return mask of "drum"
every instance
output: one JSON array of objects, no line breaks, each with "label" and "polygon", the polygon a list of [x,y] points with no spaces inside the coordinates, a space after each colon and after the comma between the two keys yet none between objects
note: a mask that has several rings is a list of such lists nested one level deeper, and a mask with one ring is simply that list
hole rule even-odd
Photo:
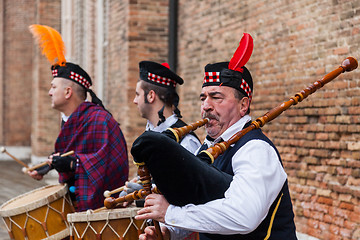
[{"label": "drum", "polygon": [[30,192],[23,194],[8,201],[0,206],[0,215],[3,219],[11,239],[20,240],[24,239],[28,240],[51,239],[55,240],[64,238],[69,236],[70,228],[66,218],[67,214],[74,212],[74,208],[68,194],[66,185],[62,185],[51,185],[36,189]]},{"label": "drum", "polygon": [[96,240],[106,240],[110,239],[131,240],[138,240],[140,235],[146,226],[146,220],[135,220],[136,212],[142,208],[136,207],[130,207],[126,208],[108,209],[97,212],[90,211],[73,213],[67,216],[68,221],[70,224],[70,235],[72,240]]}]

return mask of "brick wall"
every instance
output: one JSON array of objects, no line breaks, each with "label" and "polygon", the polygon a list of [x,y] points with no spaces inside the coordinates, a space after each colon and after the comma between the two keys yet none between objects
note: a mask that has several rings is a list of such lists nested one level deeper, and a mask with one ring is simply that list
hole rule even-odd
[{"label": "brick wall", "polygon": [[[49,69],[49,65],[40,55],[38,49],[33,47],[34,43],[33,38],[28,28],[30,24],[38,23],[51,25],[55,27],[59,27],[60,12],[58,11],[60,4],[60,0],[56,1],[27,1],[23,0],[9,1],[6,0],[1,2],[1,29],[0,34],[1,46],[0,50],[1,54],[1,69],[0,73],[1,89],[1,103],[0,110],[1,114],[0,133],[0,144],[10,148],[14,151],[16,156],[22,158],[29,158],[30,156],[27,150],[32,145],[32,154],[35,156],[44,156],[52,152],[54,140],[58,132],[59,128],[58,114],[51,111],[50,103],[47,93],[51,76]],[[1,159],[6,158],[1,154]]]},{"label": "brick wall", "polygon": [[[4,58],[4,26],[5,18],[4,14],[0,14],[0,67],[1,65],[0,69],[0,85],[3,86],[4,84]],[[4,143],[4,134],[3,129],[4,117],[4,110],[3,103],[0,107],[0,116],[0,142]],[[4,5],[4,1],[0,1],[0,13],[4,13],[5,10]],[[1,86],[0,91],[0,102],[3,102],[4,100],[3,88]]]},{"label": "brick wall", "polygon": [[[108,76],[106,88],[107,90],[107,103],[115,117],[120,123],[121,128],[125,135],[129,150],[133,142],[144,130],[146,121],[140,117],[137,107],[133,103],[133,99],[135,95],[135,89],[139,76],[138,63],[143,60],[149,60],[159,62],[167,61],[168,21],[168,0],[157,1],[145,0],[139,0],[137,1],[110,1],[109,28],[109,45],[107,49],[107,60]],[[136,169],[132,164],[132,159],[129,151],[131,171],[130,176],[136,175]]]},{"label": "brick wall", "polygon": [[51,101],[48,92],[52,78],[49,62],[47,60],[40,52],[38,45],[33,41],[32,36],[28,29],[27,29],[30,24],[41,24],[48,25],[60,31],[60,0],[55,1],[49,0],[40,0],[34,3],[34,12],[36,16],[34,20],[24,23],[25,30],[24,35],[28,36],[30,40],[29,44],[33,50],[33,57],[29,60],[33,62],[32,75],[27,76],[33,81],[28,85],[32,87],[32,94],[31,107],[27,106],[32,112],[32,126],[31,137],[32,155],[33,159],[40,158],[44,158],[54,151],[54,143],[60,129],[60,116],[59,112],[51,108]]},{"label": "brick wall", "polygon": [[[359,57],[360,33],[360,0],[279,1],[221,0],[196,1],[182,0],[179,4],[178,33],[178,73],[184,78],[185,84],[179,87],[180,107],[185,121],[192,122],[200,118],[198,97],[200,92],[204,66],[208,63],[229,60],[238,44],[243,32],[249,32],[254,38],[254,51],[248,65],[255,82],[251,116],[259,117],[339,66],[343,59],[348,56]],[[292,107],[272,122],[263,127],[264,132],[272,139],[279,149],[289,181],[289,185],[294,206],[297,230],[320,239],[360,239],[360,233],[360,170],[359,122],[360,118],[360,69],[342,75],[297,105]],[[96,0],[81,0],[74,3],[75,12],[73,20],[77,27],[74,39],[81,42],[73,45],[76,58],[83,64],[92,76],[95,85],[103,81],[103,99],[106,106],[120,123],[130,150],[133,140],[144,130],[145,120],[140,117],[136,107],[132,102],[138,77],[138,62],[142,60],[167,61],[168,31],[168,1],[133,0],[129,1],[104,0],[105,12],[103,60],[97,59],[94,53],[97,47]],[[52,149],[60,121],[58,113],[51,109],[47,94],[50,75],[48,62],[33,47],[30,34],[26,34],[29,23],[33,21],[60,29],[60,1],[41,0],[36,2],[16,0],[2,2],[3,16],[0,51],[3,57],[0,80],[3,86],[0,90],[3,103],[0,107],[2,132],[0,138],[4,144],[31,145],[34,156],[46,156]],[[18,64],[20,58],[24,67],[33,69],[32,76],[25,77],[19,73]],[[104,79],[100,79],[96,71],[97,61],[104,61]],[[18,85],[32,86],[32,93],[25,88]],[[197,131],[200,136],[204,137],[204,129]],[[21,6],[26,6],[26,14],[22,13]],[[131,174],[135,174],[135,168],[131,165]],[[83,55],[75,52],[84,49]],[[30,101],[33,106],[23,104]],[[28,48],[23,47],[28,40]],[[16,16],[17,22],[11,17]]]},{"label": "brick wall", "polygon": [[[144,131],[146,121],[140,117],[136,105],[132,103],[135,93],[135,89],[139,74],[138,63],[143,60],[150,60],[158,62],[162,62],[167,61],[168,21],[168,0],[154,1],[147,0],[129,1],[123,1],[107,0],[103,1],[103,20],[97,15],[96,6],[96,1],[89,0],[75,2],[73,11],[77,13],[74,17],[73,21],[73,25],[76,29],[74,36],[75,41],[71,43],[74,53],[71,57],[85,68],[92,78],[95,92],[100,80],[103,85],[103,102],[105,106],[119,123],[127,142],[130,160],[130,176],[135,176],[137,168],[132,164],[132,158],[130,153],[130,149],[133,141]],[[96,59],[95,53],[100,46],[97,45],[96,37],[99,31],[97,21],[103,21],[103,59]],[[95,71],[97,63],[102,60],[104,66],[102,75]],[[80,45],[78,41],[82,41]]]},{"label": "brick wall", "polygon": [[[199,119],[200,104],[198,100],[203,74],[203,68],[208,62],[229,61],[244,31],[250,33],[254,39],[254,51],[248,65],[254,80],[254,95],[251,115],[255,118],[260,116],[336,68],[348,56],[358,57],[360,41],[359,28],[360,14],[360,1],[231,1],[180,1],[179,32],[179,72],[186,80],[181,94],[183,114],[186,121]],[[301,103],[293,107],[262,129],[272,139],[279,149],[287,173],[296,216],[297,231],[322,239],[360,239],[360,210],[359,206],[360,192],[360,165],[359,122],[360,70],[346,73],[316,92]]]},{"label": "brick wall", "polygon": [[[2,71],[1,77],[2,87],[2,96],[1,113],[2,123],[0,127],[2,132],[1,140],[1,144],[5,145],[22,146],[26,146],[30,145],[31,124],[31,104],[32,90],[27,86],[31,86],[31,71],[27,71],[32,68],[32,38],[28,30],[26,25],[30,22],[34,21],[35,17],[34,10],[34,1],[7,1],[2,1],[3,8],[1,12],[2,16],[2,22],[1,20],[2,29],[0,36],[3,46],[1,53],[2,61],[1,67]],[[15,38],[18,42],[14,41]]]}]

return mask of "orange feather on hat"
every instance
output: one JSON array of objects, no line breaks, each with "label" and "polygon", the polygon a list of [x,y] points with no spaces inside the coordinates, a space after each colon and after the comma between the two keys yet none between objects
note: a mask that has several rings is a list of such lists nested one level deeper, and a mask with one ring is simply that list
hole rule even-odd
[{"label": "orange feather on hat", "polygon": [[49,26],[33,24],[29,26],[29,28],[34,37],[38,42],[42,50],[42,54],[46,56],[46,57],[52,65],[56,65],[65,66],[66,61],[65,56],[65,45],[59,32]]}]

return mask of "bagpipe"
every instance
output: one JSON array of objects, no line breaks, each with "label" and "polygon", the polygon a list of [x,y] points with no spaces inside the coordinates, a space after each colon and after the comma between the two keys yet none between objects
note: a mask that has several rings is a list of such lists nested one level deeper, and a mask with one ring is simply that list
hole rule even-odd
[{"label": "bagpipe", "polygon": [[[233,176],[220,171],[211,165],[217,157],[224,153],[229,147],[251,131],[260,128],[277,117],[293,105],[297,104],[322,87],[337,77],[342,73],[352,71],[358,67],[358,63],[356,59],[352,57],[347,57],[339,67],[296,94],[289,99],[255,120],[247,127],[233,135],[229,140],[218,143],[206,150],[202,151],[196,156],[184,149],[178,142],[187,134],[206,124],[209,119],[203,119],[196,122],[180,128],[169,129],[161,133],[157,133],[149,131],[145,132],[135,140],[131,150],[135,163],[138,167],[138,174],[142,183],[144,188],[140,190],[119,198],[107,197],[104,202],[105,208],[115,208],[119,203],[128,202],[144,198],[152,192],[157,192],[163,194],[170,204],[181,206],[191,203],[196,204],[201,204],[213,200],[221,198],[229,186]],[[151,178],[156,185],[156,189],[151,189]]]},{"label": "bagpipe", "polygon": [[[357,68],[358,64],[356,58],[347,57],[337,69],[329,73],[322,78],[296,94],[287,101],[282,103],[254,121],[249,126],[238,132],[227,141],[217,143],[213,146],[195,156],[184,148],[179,144],[180,140],[187,134],[206,124],[209,119],[203,119],[187,126],[180,128],[169,129],[161,133],[146,131],[134,141],[131,152],[134,158],[134,162],[138,167],[138,175],[144,188],[119,198],[107,197],[104,201],[104,208],[114,208],[121,203],[141,199],[154,192],[163,194],[169,203],[178,206],[183,206],[190,203],[195,204],[203,204],[210,201],[224,197],[224,193],[229,187],[232,180],[231,175],[221,171],[212,165],[215,159],[227,150],[230,146],[238,141],[245,135],[251,131],[262,127],[268,122],[274,119],[290,107],[297,104],[335,78],[345,71],[351,71]],[[160,227],[158,221],[153,221],[160,240],[162,238]],[[156,184],[156,188],[152,190],[152,181]]]}]

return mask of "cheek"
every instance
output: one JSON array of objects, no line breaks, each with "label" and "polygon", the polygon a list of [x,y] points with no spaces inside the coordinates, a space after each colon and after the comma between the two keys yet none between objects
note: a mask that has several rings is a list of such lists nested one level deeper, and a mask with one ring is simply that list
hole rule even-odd
[{"label": "cheek", "polygon": [[[237,118],[239,114],[239,110],[237,109],[235,105],[229,105],[231,104],[224,106],[223,107],[218,109],[219,110],[220,120],[223,122],[228,122],[232,119]],[[233,107],[228,107],[231,106]]]},{"label": "cheek", "polygon": [[[226,105],[222,106],[218,106],[215,110],[216,113],[219,119],[219,122],[222,122],[227,121],[227,120],[230,116],[232,111],[227,111],[227,109],[228,109]],[[236,109],[232,109],[233,111]]]},{"label": "cheek", "polygon": [[203,110],[203,106],[201,104],[200,111],[201,116],[204,116],[202,115],[206,112]]},{"label": "cheek", "polygon": [[143,110],[144,108],[145,110],[146,106],[143,101],[139,100],[138,103],[139,108]]},{"label": "cheek", "polygon": [[58,98],[59,96],[59,92],[54,91],[53,93],[53,97]]}]

